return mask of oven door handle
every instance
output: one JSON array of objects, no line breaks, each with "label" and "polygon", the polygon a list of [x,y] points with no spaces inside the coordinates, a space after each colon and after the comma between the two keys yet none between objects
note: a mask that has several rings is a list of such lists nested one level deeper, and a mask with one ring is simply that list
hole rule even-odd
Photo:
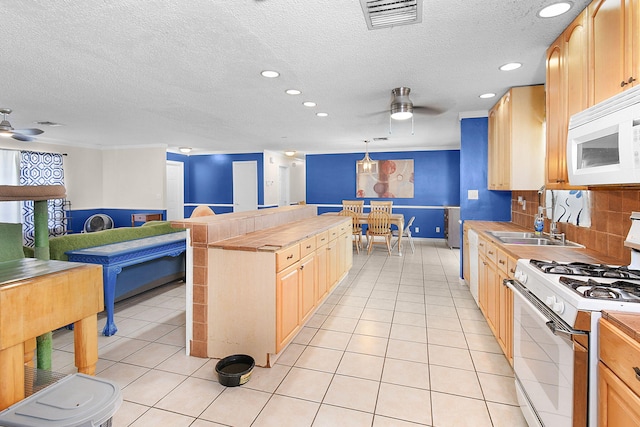
[{"label": "oven door handle", "polygon": [[516,295],[523,299],[531,308],[539,314],[541,318],[554,335],[565,339],[571,341],[574,335],[587,335],[587,332],[574,329],[570,326],[548,307],[543,303],[524,286],[514,279],[505,279],[504,284],[514,291],[514,296]]}]

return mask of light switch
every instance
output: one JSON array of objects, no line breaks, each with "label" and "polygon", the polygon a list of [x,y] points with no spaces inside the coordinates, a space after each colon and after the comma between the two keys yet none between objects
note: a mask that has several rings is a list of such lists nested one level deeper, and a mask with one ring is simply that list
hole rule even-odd
[{"label": "light switch", "polygon": [[478,191],[479,190],[468,190],[468,200],[476,200],[479,198]]}]

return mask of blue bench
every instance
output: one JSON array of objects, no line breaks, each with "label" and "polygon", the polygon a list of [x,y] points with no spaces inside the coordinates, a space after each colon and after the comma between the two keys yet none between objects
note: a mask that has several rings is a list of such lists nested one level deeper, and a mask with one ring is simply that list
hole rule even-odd
[{"label": "blue bench", "polygon": [[118,243],[64,252],[68,257],[69,261],[103,265],[103,276],[104,298],[107,314],[107,321],[102,334],[109,337],[118,331],[114,321],[114,303],[160,285],[185,277],[186,232],[178,232],[137,239]]}]

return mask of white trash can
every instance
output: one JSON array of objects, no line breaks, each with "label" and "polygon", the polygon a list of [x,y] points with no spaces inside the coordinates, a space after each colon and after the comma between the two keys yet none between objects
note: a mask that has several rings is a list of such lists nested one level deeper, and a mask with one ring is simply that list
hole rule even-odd
[{"label": "white trash can", "polygon": [[111,427],[113,415],[122,403],[122,395],[118,385],[110,381],[83,374],[74,374],[64,378],[0,412],[0,426],[7,427]]}]

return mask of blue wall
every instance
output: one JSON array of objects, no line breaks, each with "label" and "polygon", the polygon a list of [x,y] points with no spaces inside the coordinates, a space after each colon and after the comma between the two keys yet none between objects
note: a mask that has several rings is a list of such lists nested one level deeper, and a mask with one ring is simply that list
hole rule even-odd
[{"label": "blue wall", "polygon": [[[235,161],[257,161],[258,193],[258,205],[263,205],[264,199],[264,169],[262,153],[252,153],[248,154],[223,154],[188,156],[188,168],[184,173],[189,177],[185,179],[185,187],[189,182],[189,188],[185,192],[185,204],[202,204],[210,206],[218,214],[233,212],[233,171],[232,166]],[[189,217],[195,206],[185,208],[185,217]],[[217,205],[228,205],[226,206],[215,206]]]},{"label": "blue wall", "polygon": [[[414,198],[393,198],[394,206],[392,211],[405,214],[405,222],[412,216],[416,216],[413,229],[413,236],[421,237],[444,238],[444,206],[458,206],[460,199],[459,195],[460,185],[460,150],[444,150],[442,151],[393,152],[383,152],[370,154],[375,159],[414,159]],[[339,211],[343,199],[356,199],[356,162],[364,157],[364,153],[351,153],[347,154],[306,155],[306,203],[320,205],[317,212]],[[365,205],[369,204],[371,198],[365,198]],[[414,232],[416,227],[420,229],[419,233]],[[436,232],[435,227],[439,227],[440,231]]]}]

